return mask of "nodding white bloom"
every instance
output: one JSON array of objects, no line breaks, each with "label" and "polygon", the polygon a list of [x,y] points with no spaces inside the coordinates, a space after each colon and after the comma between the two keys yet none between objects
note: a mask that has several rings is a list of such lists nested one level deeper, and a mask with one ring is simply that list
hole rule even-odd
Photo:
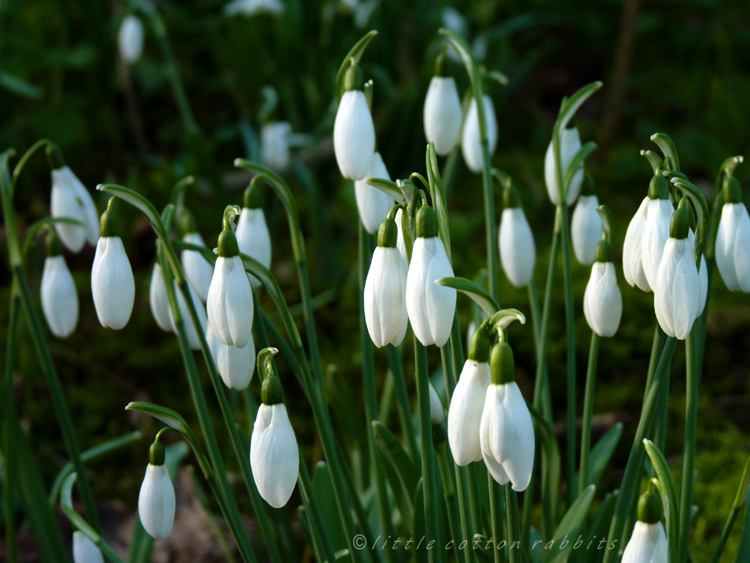
[{"label": "nodding white bloom", "polygon": [[502,341],[493,348],[491,358],[491,371],[492,383],[488,386],[480,424],[480,445],[483,458],[490,474],[499,484],[504,485],[510,482],[513,490],[521,492],[526,489],[530,481],[533,468],[535,451],[535,439],[531,416],[527,405],[518,386],[515,382],[513,354],[508,344]]},{"label": "nodding white bloom", "polygon": [[[182,265],[186,277],[188,281],[203,302],[207,301],[209,288],[213,274],[213,267],[203,256],[200,252],[191,250],[183,250],[181,256]],[[197,228],[196,222],[193,215],[187,208],[183,208],[180,218],[181,228],[184,234],[183,241],[197,246],[204,247],[206,246]]]},{"label": "nodding white bloom", "polygon": [[491,381],[489,360],[490,340],[486,329],[482,327],[473,333],[468,359],[464,365],[450,402],[448,417],[448,440],[455,463],[463,467],[471,462],[483,460],[480,442],[480,429],[483,409],[488,387]]},{"label": "nodding white bloom", "polygon": [[654,288],[658,271],[670,231],[670,223],[674,208],[669,199],[651,199],[649,205],[643,229],[642,242],[642,257],[644,273],[651,287]]},{"label": "nodding white bloom", "polygon": [[290,158],[290,135],[292,131],[292,125],[288,122],[270,122],[263,125],[261,132],[261,159],[264,164],[275,171],[283,172],[288,167]]},{"label": "nodding white bloom", "polygon": [[280,0],[234,0],[225,5],[224,9],[225,15],[229,16],[239,14],[247,16],[254,16],[266,13],[276,16],[282,15],[285,10],[284,3]]},{"label": "nodding white bloom", "polygon": [[143,49],[144,39],[144,30],[143,25],[139,18],[131,14],[123,18],[118,35],[118,41],[121,58],[127,63],[132,64],[138,61],[141,57]]},{"label": "nodding white bloom", "polygon": [[[483,167],[483,160],[479,122],[478,107],[475,99],[472,97],[468,111],[464,122],[462,136],[462,152],[467,166],[472,172],[477,173],[481,172]],[[489,145],[489,149],[490,157],[494,153],[498,139],[498,130],[497,121],[492,101],[489,96],[485,95],[483,97],[487,127],[487,134]]]},{"label": "nodding white bloom", "polygon": [[170,308],[166,289],[166,285],[162,269],[158,262],[154,263],[150,285],[149,298],[151,310],[155,320],[160,328],[165,331],[169,331],[173,330]]},{"label": "nodding white bloom", "polygon": [[164,539],[170,535],[175,517],[175,491],[167,467],[164,462],[165,457],[163,445],[155,441],[150,450],[150,460],[140,492],[138,504],[140,520],[144,528],[152,537]]},{"label": "nodding white bloom", "polygon": [[689,218],[687,212],[679,208],[673,215],[670,236],[665,247],[654,285],[654,303],[657,319],[662,329],[669,336],[684,340],[690,332],[694,322],[701,312],[701,283],[695,262],[693,245],[688,237],[689,229]]},{"label": "nodding white bloom", "polygon": [[389,344],[400,345],[405,335],[409,320],[406,304],[406,293],[408,265],[396,246],[397,228],[394,219],[386,218],[381,225],[378,235],[378,245],[374,252],[364,288],[364,304],[365,320],[371,340],[379,348]]},{"label": "nodding white bloom", "polygon": [[507,277],[515,287],[523,287],[529,284],[533,277],[536,253],[533,235],[523,210],[518,193],[513,186],[504,191],[504,199],[505,207],[502,213],[498,238],[498,246],[502,265]]},{"label": "nodding white bloom", "polygon": [[59,147],[52,145],[47,148],[47,158],[52,169],[51,210],[51,216],[55,218],[66,217],[81,222],[84,226],[55,222],[54,227],[63,245],[72,252],[77,253],[82,249],[87,240],[91,245],[96,245],[99,238],[99,216],[92,198],[89,193],[80,181],[66,164]]},{"label": "nodding white bloom", "polygon": [[439,425],[445,422],[446,418],[445,411],[440,397],[431,382],[429,384],[430,405],[431,419],[431,423]]},{"label": "nodding white bloom", "polygon": [[586,319],[592,331],[602,337],[612,337],[618,329],[622,313],[622,297],[617,282],[616,274],[612,258],[612,251],[609,241],[603,240],[598,243],[596,250],[596,260],[593,265],[590,278],[584,294],[584,311]]},{"label": "nodding white bloom", "polygon": [[121,239],[116,233],[115,224],[117,218],[113,206],[116,198],[112,197],[101,221],[101,237],[98,241],[92,269],[91,285],[94,304],[100,323],[105,327],[117,330],[121,329],[127,324],[133,309],[135,293],[135,284],[131,267]]},{"label": "nodding white bloom", "polygon": [[647,196],[641,203],[636,213],[630,223],[627,230],[623,248],[623,269],[625,278],[628,284],[633,287],[637,286],[642,290],[648,292],[652,290],[646,277],[643,266],[642,253],[642,249],[643,231],[649,206],[650,198]]},{"label": "nodding white bloom", "polygon": [[[701,258],[701,263],[698,271],[699,279],[699,298],[698,311],[697,315],[700,316],[704,309],[707,300],[708,284],[708,279],[706,261],[705,257],[702,253]],[[694,251],[696,247],[696,235],[691,227],[688,234],[688,239]]]},{"label": "nodding white bloom", "polygon": [[431,80],[425,100],[423,112],[425,135],[428,142],[434,143],[435,150],[438,155],[444,156],[451,152],[455,146],[461,133],[462,113],[461,103],[454,78],[450,74],[448,66],[442,54],[436,59],[436,73]]},{"label": "nodding white bloom", "polygon": [[[564,179],[577,153],[582,147],[579,133],[577,127],[561,129],[560,134],[562,175]],[[561,204],[560,192],[556,170],[553,141],[550,141],[545,157],[545,181],[551,202],[556,206]],[[568,190],[566,201],[568,206],[572,205],[579,195],[583,178],[583,164],[581,164],[580,169],[575,172]]]},{"label": "nodding white bloom", "polygon": [[404,239],[403,228],[403,220],[404,218],[403,209],[399,208],[395,216],[395,220],[398,231],[397,238],[397,247],[404,261],[408,264],[408,258]]},{"label": "nodding white bloom", "polygon": [[375,134],[373,120],[362,87],[361,69],[355,64],[347,70],[345,81],[345,92],[341,98],[335,120],[334,127],[334,149],[337,162],[343,178],[355,180],[361,180],[366,178],[375,148]]},{"label": "nodding white bloom", "polygon": [[596,257],[596,247],[602,237],[603,229],[602,221],[597,209],[599,202],[597,196],[583,194],[579,198],[572,216],[571,225],[571,236],[573,249],[578,262],[584,265],[592,265]]},{"label": "nodding white bloom", "polygon": [[416,225],[417,239],[413,247],[412,258],[407,275],[406,294],[406,302],[408,314],[414,333],[420,342],[425,346],[434,344],[440,347],[445,345],[450,335],[456,306],[456,289],[437,285],[436,281],[441,278],[454,276],[453,270],[447,255],[442,241],[438,236],[438,220],[436,212],[429,206],[423,205],[417,213]]},{"label": "nodding white bloom", "polygon": [[256,350],[252,337],[246,346],[240,349],[235,346],[227,346],[220,341],[209,325],[206,332],[207,341],[216,365],[224,383],[228,388],[242,390],[248,386],[254,373],[256,360]]},{"label": "nodding white bloom", "polygon": [[299,455],[297,441],[283,401],[283,394],[279,380],[275,375],[269,374],[264,381],[261,395],[263,404],[259,407],[251,439],[250,461],[252,472],[260,494],[272,507],[279,508],[285,506],[289,500],[294,489],[299,470]]},{"label": "nodding white bloom", "polygon": [[48,255],[45,261],[41,284],[41,302],[46,321],[52,333],[57,337],[66,338],[76,329],[79,313],[79,305],[76,287],[73,278],[61,253],[60,243],[54,234],[48,234]]},{"label": "nodding white bloom", "polygon": [[225,228],[219,236],[218,247],[218,255],[208,295],[208,319],[215,334],[224,344],[244,348],[252,337],[252,326],[254,313],[252,288],[239,255],[239,249],[236,237],[230,227],[229,222],[225,220]]},{"label": "nodding white bloom", "polygon": [[750,220],[746,206],[742,203],[740,186],[736,179],[732,177],[724,186],[724,202],[720,221],[716,236],[715,256],[717,265],[725,284],[730,291],[750,292]]},{"label": "nodding white bloom", "polygon": [[[251,185],[246,190],[244,196],[244,206],[241,212],[236,231],[237,241],[241,252],[253,258],[267,268],[270,268],[272,255],[270,236],[264,212],[262,208],[263,200],[263,194],[260,187],[256,185]],[[262,284],[256,277],[248,274],[252,287],[259,288]]]},{"label": "nodding white bloom", "polygon": [[[381,190],[362,181],[355,181],[355,194],[360,217],[367,232],[372,234],[377,232],[379,227],[394,204],[393,198]],[[391,179],[380,153],[376,151],[373,155],[369,169],[364,178]]]},{"label": "nodding white bloom", "polygon": [[668,563],[668,541],[664,528],[660,521],[661,515],[661,504],[657,496],[653,491],[649,490],[641,496],[638,506],[638,520],[635,525],[632,535],[623,553],[622,563]]},{"label": "nodding white bloom", "polygon": [[[179,309],[185,328],[190,345],[193,350],[201,350],[201,345],[199,337],[194,325],[188,309],[187,304],[181,292],[175,286],[176,298]],[[206,311],[195,290],[190,283],[188,284],[190,295],[200,321],[201,327],[205,334],[207,322]],[[177,331],[171,308],[168,309],[171,329],[176,333]]]},{"label": "nodding white bloom", "polygon": [[98,547],[83,533],[79,531],[75,531],[73,534],[73,555],[74,563],[104,563],[104,559],[102,554]]}]

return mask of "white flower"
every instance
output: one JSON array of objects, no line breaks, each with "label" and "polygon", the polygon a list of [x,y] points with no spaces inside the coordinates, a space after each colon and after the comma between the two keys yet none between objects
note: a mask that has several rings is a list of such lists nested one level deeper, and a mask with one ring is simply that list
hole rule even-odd
[{"label": "white flower", "polygon": [[469,359],[465,363],[457,384],[452,395],[448,415],[448,434],[449,444],[456,464],[462,466],[474,461],[482,461],[482,454],[480,444],[480,427],[486,392],[491,380],[489,363],[476,361]]},{"label": "white flower", "polygon": [[482,455],[488,470],[494,479],[502,485],[511,482],[513,490],[522,491],[526,489],[530,481],[535,456],[535,441],[532,420],[528,407],[517,384],[513,382],[499,385],[493,384],[488,386],[480,424],[480,444]]},{"label": "white flower", "polygon": [[643,266],[642,253],[643,246],[642,244],[644,227],[649,206],[650,199],[647,195],[641,203],[636,213],[630,223],[627,230],[623,250],[623,269],[625,278],[628,284],[633,287],[637,285],[642,290],[648,292],[652,290],[646,277]]},{"label": "white flower", "polygon": [[83,533],[79,531],[75,531],[73,534],[73,555],[74,563],[104,563],[103,555],[97,546]]},{"label": "white flower", "polygon": [[171,532],[175,515],[175,491],[165,464],[155,465],[149,463],[140,492],[138,505],[141,522],[145,530],[154,538],[167,538]]},{"label": "white flower", "polygon": [[235,346],[229,346],[222,343],[208,325],[206,333],[207,341],[216,365],[226,387],[241,390],[248,386],[253,376],[256,362],[256,351],[252,337],[246,346],[240,349]]},{"label": "white flower", "polygon": [[[447,256],[442,240],[436,236],[426,238],[419,236],[415,242],[407,276],[406,295],[406,302],[408,314],[414,333],[421,343],[426,346],[434,344],[440,347],[445,345],[450,335],[456,306],[456,290],[448,287],[436,285],[436,280],[445,277],[454,277],[453,270]],[[428,208],[434,215],[434,210],[428,207],[422,207],[419,212]]]},{"label": "white flower", "polygon": [[668,563],[668,542],[666,534],[661,523],[648,524],[644,522],[638,521],[635,525],[632,535],[623,553],[622,563]]},{"label": "white flower", "polygon": [[498,243],[501,262],[507,277],[515,287],[524,287],[530,283],[534,273],[535,257],[535,245],[532,233],[522,208],[518,207],[506,207],[502,213],[498,239]]},{"label": "white flower", "polygon": [[671,219],[674,209],[671,202],[667,199],[650,199],[648,206],[642,234],[642,254],[643,270],[650,287],[653,289],[666,243],[669,237]]},{"label": "white flower", "polygon": [[434,76],[431,80],[424,104],[423,115],[425,134],[428,142],[433,142],[437,155],[444,156],[451,152],[455,146],[461,133],[462,109],[454,78],[450,76]]},{"label": "white flower", "polygon": [[441,424],[446,420],[445,411],[442,402],[436,390],[430,381],[429,386],[430,403],[431,423],[434,424]]},{"label": "white flower", "polygon": [[[478,108],[476,100],[472,97],[466,117],[464,121],[462,136],[462,152],[467,166],[472,172],[477,173],[481,172],[483,167],[483,161],[479,123]],[[489,153],[491,157],[495,150],[498,139],[498,128],[493,104],[490,96],[484,95],[483,97],[487,127],[487,134],[489,145]]]},{"label": "white flower", "polygon": [[[466,35],[468,27],[466,20],[462,14],[459,11],[452,7],[445,7],[442,12],[442,20],[443,26],[455,34],[460,35]],[[448,53],[454,53],[454,51],[449,48]]]},{"label": "white flower", "polygon": [[157,261],[153,267],[150,285],[149,298],[151,310],[155,320],[160,328],[165,331],[169,331],[173,330],[169,303],[162,269]]},{"label": "white flower", "polygon": [[127,15],[122,21],[118,35],[118,41],[121,57],[127,63],[131,64],[137,62],[141,57],[143,49],[144,37],[144,28],[139,18],[133,15]]},{"label": "white flower", "polygon": [[[707,273],[706,260],[704,255],[701,255],[701,262],[699,270],[699,302],[697,316],[701,315],[704,309],[707,300],[708,282],[708,277]],[[694,232],[691,227],[688,234],[688,240],[695,251],[696,237]]]},{"label": "white flower", "polygon": [[212,328],[220,340],[227,345],[234,345],[241,349],[248,343],[252,336],[251,332],[254,314],[252,289],[241,260],[239,256],[224,257],[220,255],[217,259],[208,294],[208,318]]},{"label": "white flower", "polygon": [[[201,345],[200,340],[191,317],[185,300],[181,292],[175,286],[176,298],[179,309],[185,328],[190,345],[193,350],[201,350]],[[190,295],[198,316],[203,331],[205,334],[207,321],[205,308],[191,284],[188,284]],[[175,333],[177,332],[171,308],[168,309],[169,315],[170,327]]]},{"label": "white flower", "polygon": [[[358,89],[349,89],[343,95],[340,101],[334,124],[334,149],[337,162],[343,178],[355,180],[366,179],[375,148],[375,134],[373,120],[364,93]],[[357,67],[351,67],[347,72],[354,76],[360,71]],[[350,80],[355,82],[355,77]]]},{"label": "white flower", "polygon": [[261,496],[273,507],[280,508],[286,505],[294,489],[299,470],[299,456],[296,438],[283,403],[270,405],[260,404],[252,433],[250,459],[253,475]]},{"label": "white flower", "polygon": [[52,333],[57,337],[66,338],[76,329],[79,313],[79,305],[76,287],[72,276],[62,255],[46,257],[41,283],[41,302],[46,321]]},{"label": "white flower", "polygon": [[224,9],[225,15],[229,16],[239,14],[247,16],[253,16],[265,13],[277,16],[282,15],[285,9],[284,4],[279,0],[235,0],[225,5]]},{"label": "white flower", "polygon": [[395,216],[395,220],[397,227],[398,231],[397,240],[397,247],[404,261],[408,264],[408,258],[404,239],[403,228],[403,209],[399,208]]},{"label": "white flower", "polygon": [[[578,129],[574,127],[560,130],[562,177],[565,178],[575,156],[582,146]],[[552,203],[557,206],[561,204],[560,192],[556,170],[553,144],[551,140],[545,156],[545,180],[549,196]],[[568,190],[566,202],[569,207],[579,195],[583,178],[583,164],[575,173]]]},{"label": "white flower", "polygon": [[603,229],[602,221],[597,209],[599,202],[596,195],[581,195],[572,216],[571,225],[571,234],[572,244],[576,258],[581,264],[589,265],[594,263],[596,252],[596,246],[602,237]]},{"label": "white flower", "polygon": [[61,241],[70,251],[75,253],[79,252],[87,241],[92,245],[96,245],[99,238],[99,216],[90,194],[67,165],[60,168],[52,170],[51,210],[51,217],[65,217],[80,221],[84,226],[57,222],[54,226]]},{"label": "white flower", "polygon": [[617,282],[614,264],[610,261],[603,262],[597,261],[593,265],[590,278],[584,294],[584,311],[586,319],[592,331],[603,337],[612,337],[618,329],[622,312],[622,297]]},{"label": "white flower", "polygon": [[[182,263],[184,272],[190,284],[203,302],[207,302],[209,288],[213,274],[213,270],[212,266],[203,256],[200,252],[191,250],[183,250],[181,256]],[[186,232],[183,237],[183,241],[197,246],[206,247],[202,237],[198,232]]]},{"label": "white flower", "polygon": [[727,203],[723,205],[720,223],[717,231],[715,253],[717,265],[725,284],[730,291],[750,292],[750,220],[745,204],[741,203]]},{"label": "white flower", "polygon": [[[264,212],[262,208],[252,208],[244,207],[241,212],[236,231],[236,235],[240,251],[241,252],[253,258],[267,268],[270,268],[272,255],[270,235],[266,221]],[[260,281],[254,276],[248,274],[252,286],[256,288],[262,285]]]},{"label": "white flower", "polygon": [[[362,181],[355,181],[355,194],[360,216],[364,226],[368,233],[376,233],[380,225],[394,204],[394,200],[385,192]],[[375,152],[372,157],[371,164],[364,178],[391,179],[379,152]]]},{"label": "white flower", "polygon": [[[409,319],[406,306],[406,292],[408,265],[395,246],[381,246],[381,239],[379,235],[378,246],[374,251],[364,290],[364,309],[367,328],[373,343],[379,348],[389,344],[400,345],[405,335]],[[391,238],[395,238],[395,225],[390,221]],[[391,240],[383,243],[392,243],[395,241]]]},{"label": "white flower", "polygon": [[92,270],[92,293],[96,311],[102,326],[117,330],[121,329],[127,324],[133,309],[135,293],[135,287],[133,273],[126,253],[121,238],[116,236],[110,237],[101,237],[98,242]]},{"label": "white flower", "polygon": [[285,122],[270,122],[263,125],[261,132],[261,160],[267,167],[280,172],[285,170],[289,163],[289,139],[292,129],[291,123]]},{"label": "white flower", "polygon": [[700,281],[693,253],[693,247],[688,238],[675,239],[670,237],[666,244],[654,285],[654,302],[657,319],[662,329],[669,336],[684,340],[690,332],[694,322],[701,312],[699,308],[701,297]]},{"label": "white flower", "polygon": [[469,324],[467,328],[466,345],[466,349],[469,350],[471,346],[471,342],[475,331],[477,327],[476,321],[472,320]]}]

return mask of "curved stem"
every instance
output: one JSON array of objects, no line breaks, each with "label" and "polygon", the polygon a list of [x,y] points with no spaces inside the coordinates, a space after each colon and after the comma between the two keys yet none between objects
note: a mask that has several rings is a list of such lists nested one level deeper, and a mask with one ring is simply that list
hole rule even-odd
[{"label": "curved stem", "polygon": [[590,448],[595,386],[600,339],[599,335],[592,331],[587,372],[582,425],[581,450],[579,473],[578,494],[581,495],[588,484],[588,472],[589,466],[588,461]]},{"label": "curved stem", "polygon": [[693,499],[695,456],[697,424],[698,395],[699,391],[700,366],[698,362],[698,356],[696,332],[697,322],[685,342],[686,348],[686,381],[687,385],[686,394],[686,416],[681,477],[681,486],[679,524],[679,560],[683,561],[687,559]]},{"label": "curved stem", "polygon": [[14,194],[17,180],[26,163],[29,159],[38,149],[52,144],[51,140],[41,139],[29,148],[19,160],[13,171],[11,183],[11,193]]},{"label": "curved stem", "polygon": [[14,403],[13,378],[15,367],[15,354],[19,323],[19,300],[13,283],[10,306],[6,347],[6,361],[1,404],[3,405],[4,413],[2,450],[4,458],[5,473],[3,484],[5,523],[6,549],[7,558],[9,563],[18,563],[18,556],[16,536],[14,500],[14,492],[16,488],[14,484],[14,465],[10,460],[10,454],[13,442],[12,429],[15,421],[13,419],[16,415]]}]

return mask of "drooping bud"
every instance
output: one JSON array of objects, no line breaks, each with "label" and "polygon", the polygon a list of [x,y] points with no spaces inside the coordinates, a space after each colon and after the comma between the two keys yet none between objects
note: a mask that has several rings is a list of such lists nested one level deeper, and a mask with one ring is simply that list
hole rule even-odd
[{"label": "drooping bud", "polygon": [[492,380],[493,385],[503,385],[515,382],[515,372],[513,352],[510,346],[505,342],[500,342],[493,347],[490,360],[490,364]]}]

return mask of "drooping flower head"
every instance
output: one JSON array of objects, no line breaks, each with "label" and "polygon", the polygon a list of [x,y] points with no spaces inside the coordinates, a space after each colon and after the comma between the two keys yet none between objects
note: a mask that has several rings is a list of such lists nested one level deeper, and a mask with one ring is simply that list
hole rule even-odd
[{"label": "drooping flower head", "polygon": [[292,125],[288,122],[269,122],[264,124],[261,130],[261,160],[263,164],[277,172],[283,172],[288,168],[290,157],[290,136],[292,132]]},{"label": "drooping flower head", "polygon": [[[270,268],[272,255],[270,235],[263,209],[263,188],[256,183],[251,183],[245,191],[243,202],[243,208],[241,212],[236,231],[237,240],[240,252],[253,258],[266,268]],[[252,287],[257,288],[261,286],[261,282],[254,276],[248,274]]]},{"label": "drooping flower head", "polygon": [[668,563],[668,540],[661,521],[662,507],[658,496],[649,484],[649,490],[640,497],[638,505],[638,519],[630,539],[623,553],[622,563]]},{"label": "drooping flower head", "polygon": [[41,284],[41,302],[46,321],[52,333],[59,338],[66,338],[76,329],[79,313],[79,305],[76,287],[72,276],[64,258],[59,240],[51,229],[47,236],[47,257],[45,261]]},{"label": "drooping flower head", "polygon": [[74,563],[104,563],[104,559],[100,550],[89,537],[80,531],[75,531],[73,534],[73,555]]},{"label": "drooping flower head", "polygon": [[515,187],[509,186],[504,190],[503,197],[505,206],[501,218],[498,239],[498,244],[501,262],[506,275],[511,283],[516,287],[524,287],[530,283],[533,277],[536,254],[533,235],[521,205],[520,197]]},{"label": "drooping flower head", "polygon": [[425,134],[428,142],[434,143],[436,153],[441,156],[445,156],[453,150],[461,133],[462,113],[461,103],[455,81],[450,72],[450,67],[442,53],[436,58],[435,74],[431,80],[424,104],[423,115]]},{"label": "drooping flower head", "polygon": [[[466,165],[473,173],[481,173],[483,166],[483,158],[478,106],[476,99],[472,97],[463,126],[461,148]],[[487,135],[490,157],[494,154],[498,139],[498,130],[497,121],[492,100],[488,95],[483,95],[483,101],[484,111],[487,124]]]},{"label": "drooping flower head", "polygon": [[597,209],[599,201],[594,191],[594,183],[592,177],[587,173],[584,178],[582,186],[582,193],[577,202],[571,221],[571,237],[574,253],[578,262],[584,265],[591,265],[595,261],[597,245],[602,237],[603,228],[601,218]]},{"label": "drooping flower head", "polygon": [[361,70],[357,64],[352,64],[347,71],[345,77],[345,91],[340,101],[334,125],[334,151],[339,168],[344,179],[361,180],[366,178],[375,149],[375,134],[373,120],[362,88],[363,83]]},{"label": "drooping flower head", "polygon": [[[367,232],[372,234],[377,232],[380,225],[387,215],[394,204],[393,198],[381,190],[362,181],[355,181],[355,194],[360,217]],[[380,154],[377,150],[373,155],[370,166],[366,174],[366,178],[372,178],[392,180]]]},{"label": "drooping flower head", "polygon": [[663,175],[659,174],[652,177],[649,189],[649,201],[642,232],[641,251],[644,275],[648,281],[649,286],[653,289],[667,240],[670,235],[670,224],[674,208],[669,198],[669,184]]},{"label": "drooping flower head", "polygon": [[141,20],[133,14],[129,14],[123,18],[118,34],[118,43],[121,57],[127,64],[132,64],[138,61],[141,57],[143,51],[144,37],[144,29]]},{"label": "drooping flower head", "polygon": [[[564,180],[576,155],[582,146],[579,133],[576,127],[560,129],[560,142],[562,177]],[[561,201],[560,191],[554,151],[554,142],[550,141],[545,157],[545,180],[550,200],[556,206],[560,205]],[[568,206],[572,205],[579,195],[583,178],[583,163],[574,174],[567,190],[566,202]]]},{"label": "drooping flower head", "polygon": [[721,218],[717,232],[715,251],[716,263],[725,284],[730,291],[750,292],[750,218],[746,207],[742,200],[742,191],[738,181],[732,176],[725,176],[723,190],[723,204]]},{"label": "drooping flower head", "polygon": [[256,359],[256,353],[254,341],[250,339],[245,347],[239,348],[223,344],[208,325],[206,332],[206,337],[215,363],[224,383],[228,388],[240,390],[245,389],[249,384],[255,371]]},{"label": "drooping flower head", "polygon": [[165,453],[162,445],[157,441],[150,447],[149,463],[139,496],[139,516],[144,528],[152,537],[164,539],[170,535],[174,521],[176,504],[174,488],[165,461]]},{"label": "drooping flower head", "polygon": [[622,313],[622,296],[618,286],[615,269],[612,259],[612,251],[610,242],[606,239],[602,239],[596,246],[596,260],[593,265],[590,278],[584,294],[584,313],[591,330],[602,337],[612,337],[618,329]]},{"label": "drooping flower head", "polygon": [[[206,302],[214,268],[199,251],[191,250],[183,250],[181,256],[182,263],[184,272],[190,284],[203,302]],[[183,233],[183,241],[197,246],[204,247],[206,246],[202,237],[198,231],[197,224],[193,215],[186,207],[183,207],[180,214],[180,227]]]}]

